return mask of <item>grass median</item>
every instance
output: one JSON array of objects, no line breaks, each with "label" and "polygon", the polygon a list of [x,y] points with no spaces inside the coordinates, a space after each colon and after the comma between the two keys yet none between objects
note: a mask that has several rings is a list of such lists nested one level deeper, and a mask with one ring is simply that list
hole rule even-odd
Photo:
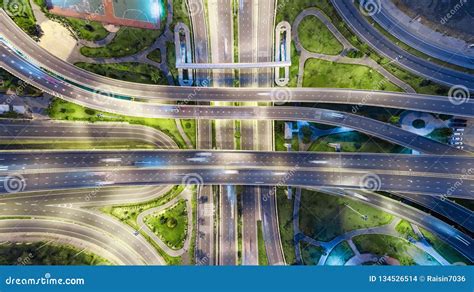
[{"label": "grass median", "polygon": [[[174,186],[169,192],[162,196],[153,200],[141,203],[111,206],[106,206],[99,209],[103,212],[116,218],[122,222],[130,226],[136,230],[139,230],[139,226],[137,222],[137,218],[139,214],[146,210],[156,207],[162,206],[176,197],[184,190],[184,186],[178,185],[180,186]],[[145,237],[156,249],[169,265],[179,265],[183,262],[181,257],[171,257],[166,253],[148,236],[142,231],[139,231],[141,235]]]},{"label": "grass median", "polygon": [[161,212],[157,212],[149,215],[144,218],[145,224],[169,247],[176,250],[183,248],[187,233],[187,217],[186,200],[179,200],[176,204]]}]

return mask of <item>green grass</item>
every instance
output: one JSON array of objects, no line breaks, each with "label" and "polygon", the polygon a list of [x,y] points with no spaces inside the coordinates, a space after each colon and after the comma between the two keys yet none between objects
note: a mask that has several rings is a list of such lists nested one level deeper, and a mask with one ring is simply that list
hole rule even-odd
[{"label": "green grass", "polygon": [[234,123],[234,128],[235,128],[234,132],[235,148],[236,150],[240,150],[241,148],[241,123],[239,120],[235,120]]},{"label": "green grass", "polygon": [[97,41],[105,38],[109,33],[100,22],[92,21],[88,21],[81,19],[69,17],[66,17],[64,22],[72,29],[79,38],[86,40],[93,41]]},{"label": "green grass", "polygon": [[440,142],[446,144],[449,142],[449,139],[453,133],[452,129],[450,128],[440,128],[436,129],[429,134],[428,133],[427,137]]},{"label": "green grass", "polygon": [[20,243],[16,244],[0,245],[0,265],[110,265],[112,263],[100,256],[87,251],[81,251],[83,250],[70,245],[57,244],[50,242],[35,242],[31,243]]},{"label": "green grass", "polygon": [[396,225],[395,230],[398,232],[406,239],[409,239],[410,237],[416,240],[419,240],[419,238],[417,234],[415,234],[415,233],[410,223],[411,222],[409,222],[405,220],[402,220]]},{"label": "green grass", "polygon": [[42,94],[41,91],[25,83],[20,79],[12,75],[5,70],[0,67],[0,93],[4,93],[9,90],[13,91],[19,96],[38,96]]},{"label": "green grass", "polygon": [[[137,222],[138,214],[148,209],[156,207],[161,206],[172,200],[182,192],[184,187],[180,185],[179,186],[175,186],[166,194],[156,199],[147,202],[136,204],[131,204],[116,206],[106,206],[101,208],[100,210],[105,213],[115,217],[126,224],[137,230],[139,229]],[[169,265],[179,265],[183,262],[181,257],[171,257],[166,253],[147,235],[142,231],[139,233],[146,238],[155,248],[158,252],[165,260]]]},{"label": "green grass", "polygon": [[120,80],[138,83],[169,85],[166,77],[162,71],[152,65],[140,63],[124,63],[102,64],[96,64],[80,62],[79,63],[75,63],[75,65],[81,68],[100,75]]},{"label": "green grass", "polygon": [[372,26],[393,43],[405,51],[411,54],[421,58],[445,67],[455,70],[460,71],[471,74],[474,74],[474,70],[463,67],[453,64],[444,61],[430,56],[412,47],[401,41],[396,37],[386,30],[375,21],[369,17],[365,17]]},{"label": "green grass", "polygon": [[[365,43],[356,36],[352,32],[341,18],[329,0],[299,0],[297,1],[285,1],[277,5],[276,23],[285,20],[292,24],[299,13],[306,8],[314,7],[318,8],[325,13],[332,22],[351,44],[364,54],[369,56],[377,62],[385,67],[388,71],[414,88],[418,93],[431,94],[446,95],[449,88],[430,81],[404,70],[389,62],[391,61],[380,56]],[[289,86],[296,86],[296,79],[295,81],[292,74],[292,77]],[[294,64],[292,64],[293,69]]]},{"label": "green grass", "polygon": [[237,240],[236,238],[237,244],[237,264],[235,265],[242,265],[242,261],[243,237],[243,220],[242,216],[243,212],[242,207],[243,209],[243,187],[241,186],[235,186],[236,192],[235,190],[236,195],[237,213]]},{"label": "green grass", "polygon": [[278,151],[287,151],[286,147],[284,146],[285,142],[284,135],[284,121],[274,121],[275,141],[275,150]]},{"label": "green grass", "polygon": [[188,137],[191,141],[194,147],[196,147],[196,140],[197,136],[196,127],[196,120],[192,119],[181,119],[180,121],[185,132]]},{"label": "green grass", "polygon": [[306,265],[317,265],[324,251],[322,247],[311,245],[307,243],[303,242],[300,242],[301,248],[301,254],[303,262]]},{"label": "green grass", "polygon": [[161,55],[161,51],[160,49],[156,49],[147,55],[147,58],[158,63],[161,63],[162,61]]},{"label": "green grass", "polygon": [[[33,14],[32,8],[29,1],[11,1],[2,0],[0,3],[0,7],[5,9],[6,11],[17,25],[24,31],[33,38],[37,38],[41,36],[41,31],[37,27],[35,18]],[[4,5],[9,3],[18,4],[17,8],[12,5]]]},{"label": "green grass", "polygon": [[[187,9],[185,9],[186,6],[184,5],[182,0],[174,0],[172,1],[173,9],[173,19],[170,28],[171,31],[174,31],[174,27],[178,22],[182,22],[187,25],[190,30],[192,29],[192,28],[189,15]],[[192,32],[191,35],[192,37]]]},{"label": "green grass", "polygon": [[294,230],[293,227],[293,206],[294,200],[288,200],[283,187],[278,187],[276,195],[278,212],[278,217],[279,227],[282,245],[286,263],[289,265],[292,265],[296,263],[295,253],[293,241]]},{"label": "green grass", "polygon": [[343,133],[332,134],[318,137],[309,147],[307,151],[335,152],[334,148],[328,145],[330,143],[337,143],[341,145],[341,152],[356,152],[379,153],[402,153],[406,148],[391,143],[378,138],[369,136],[358,132],[345,132]]},{"label": "green grass", "polygon": [[263,234],[263,230],[262,221],[258,221],[257,223],[258,233],[258,263],[260,266],[264,265],[264,266],[268,265],[268,260],[266,252],[264,239]]},{"label": "green grass", "polygon": [[148,227],[172,249],[179,249],[183,248],[187,233],[187,217],[186,200],[179,200],[176,204],[163,212],[151,214],[145,217],[144,221]]},{"label": "green grass", "polygon": [[344,242],[339,243],[330,253],[326,260],[325,265],[337,266],[344,265],[350,258],[354,256],[354,253],[349,245],[346,241],[342,241]]},{"label": "green grass", "polygon": [[193,227],[191,236],[189,249],[188,252],[188,256],[189,260],[188,264],[193,265],[197,264],[196,263],[195,253],[196,247],[197,225],[198,224],[197,219],[197,188],[195,185],[192,190],[193,194],[191,199],[192,211],[192,223]]},{"label": "green grass", "polygon": [[401,91],[401,89],[387,80],[379,73],[373,69],[362,65],[342,64],[316,59],[308,59],[305,64],[303,84],[303,87],[322,87],[341,88],[366,89],[396,91]]},{"label": "green grass", "polygon": [[65,101],[58,99],[54,99],[49,108],[49,116],[53,119],[61,120],[97,122],[101,121],[106,122],[126,122],[130,124],[135,124],[152,127],[161,131],[168,135],[177,143],[180,148],[187,148],[185,143],[178,130],[174,119],[164,119],[144,118],[124,116],[98,111],[90,109]]},{"label": "green grass", "polygon": [[284,121],[275,121],[274,127],[275,137],[275,150],[278,151],[287,151],[287,149],[284,144],[286,143],[290,143],[292,147],[291,146],[291,151],[298,151],[299,149],[299,143],[298,134],[294,133],[291,141],[286,141],[284,138]]},{"label": "green grass", "polygon": [[167,42],[166,45],[166,61],[168,66],[169,72],[173,77],[173,78],[177,84],[178,81],[178,71],[176,67],[176,59],[175,46],[173,42]]},{"label": "green grass", "polygon": [[107,206],[100,209],[104,212],[111,215],[117,218],[121,221],[127,224],[136,229],[140,229],[137,223],[137,218],[140,213],[149,209],[156,207],[162,206],[176,197],[184,190],[184,186],[179,185],[173,187],[169,192],[162,196],[153,200],[141,203],[136,204],[132,204],[113,206]]},{"label": "green grass", "polygon": [[301,22],[298,28],[298,34],[302,47],[311,52],[318,53],[333,55],[339,54],[343,49],[343,47],[327,27],[316,17],[311,15],[305,17]]},{"label": "green grass", "polygon": [[156,149],[155,145],[143,141],[127,140],[105,140],[107,139],[98,140],[78,141],[73,139],[69,140],[57,140],[53,139],[49,140],[44,140],[40,139],[36,140],[28,140],[16,139],[8,142],[0,141],[0,149],[4,150],[19,149]]},{"label": "green grass", "polygon": [[295,46],[294,42],[291,42],[291,64],[289,72],[289,77],[290,79],[288,83],[288,87],[297,87],[297,85],[299,69],[300,56],[299,56]]},{"label": "green grass", "polygon": [[[300,222],[300,228],[303,233],[317,240],[325,241],[329,241],[336,237],[349,231],[383,225],[390,223],[393,218],[393,216],[366,204],[344,197],[328,195],[314,191],[303,189],[301,197]],[[367,220],[357,213],[358,212],[367,216]],[[354,208],[357,212],[353,211]]]},{"label": "green grass", "polygon": [[157,37],[158,38],[162,32],[162,30],[153,30],[128,27],[122,27],[117,33],[114,39],[108,44],[102,47],[95,48],[87,47],[82,47],[80,50],[81,54],[87,57],[98,58],[114,58],[127,56],[135,54],[151,46]]},{"label": "green grass", "polygon": [[387,235],[369,234],[356,236],[352,239],[360,253],[370,253],[374,254],[378,256],[382,256],[386,255],[396,259],[404,266],[408,266],[415,265],[415,261],[410,255],[414,251],[424,254],[430,258],[430,256],[425,254],[424,252],[408,242],[406,240]]},{"label": "green grass", "polygon": [[419,229],[428,242],[432,245],[435,250],[449,262],[452,264],[457,263],[472,264],[469,259],[466,258],[452,247],[441,239],[432,233],[425,229],[421,228]]}]

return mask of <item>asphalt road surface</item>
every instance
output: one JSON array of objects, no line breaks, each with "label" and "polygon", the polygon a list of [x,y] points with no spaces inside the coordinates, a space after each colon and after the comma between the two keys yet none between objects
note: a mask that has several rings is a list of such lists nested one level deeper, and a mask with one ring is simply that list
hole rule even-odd
[{"label": "asphalt road surface", "polygon": [[[319,153],[297,152],[203,151],[172,151],[168,150],[144,151],[132,151],[54,151],[2,152],[0,161],[2,169],[0,173],[3,183],[0,192],[4,193],[12,189],[32,191],[39,190],[91,187],[99,185],[116,185],[181,184],[187,175],[195,173],[204,184],[217,184],[224,183],[246,185],[261,185],[330,186],[373,189],[391,191],[470,198],[474,195],[474,186],[472,177],[473,157],[425,155],[414,156],[410,155]],[[15,178],[20,175],[23,179]]]},{"label": "asphalt road surface", "polygon": [[124,123],[91,123],[73,122],[47,121],[28,121],[30,120],[14,121],[2,120],[0,123],[0,140],[6,140],[10,141],[15,140],[53,140],[82,141],[108,141],[119,140],[142,141],[160,148],[169,149],[178,148],[176,143],[167,135],[150,127],[131,125]]},{"label": "asphalt road surface", "polygon": [[[474,117],[474,100],[466,100],[460,104],[453,104],[447,97],[418,95],[416,94],[338,89],[302,88],[293,89],[251,88],[207,88],[163,86],[131,83],[101,76],[81,69],[73,65],[58,59],[43,49],[19,28],[15,26],[4,12],[0,9],[0,23],[10,29],[5,31],[0,28],[0,34],[7,38],[16,48],[21,48],[21,50],[32,59],[26,60],[18,57],[14,58],[17,53],[9,52],[6,47],[6,40],[0,38],[2,59],[16,60],[16,62],[3,65],[13,74],[20,77],[21,67],[29,67],[25,63],[32,62],[55,73],[73,84],[79,84],[94,91],[99,95],[111,96],[112,95],[134,97],[140,100],[152,99],[182,101],[260,101],[329,103],[350,104],[360,106],[376,106],[442,113],[461,116]],[[35,69],[37,75],[45,77],[49,74]],[[28,75],[24,73],[24,78],[28,79]]]},{"label": "asphalt road surface", "polygon": [[448,86],[461,85],[466,87],[470,91],[474,91],[474,79],[472,75],[453,70],[415,56],[405,51],[384,36],[366,20],[357,7],[351,0],[331,0],[331,2],[351,30],[365,42],[371,46],[376,51],[383,56],[391,60],[395,60],[395,64],[416,74],[437,82]]}]

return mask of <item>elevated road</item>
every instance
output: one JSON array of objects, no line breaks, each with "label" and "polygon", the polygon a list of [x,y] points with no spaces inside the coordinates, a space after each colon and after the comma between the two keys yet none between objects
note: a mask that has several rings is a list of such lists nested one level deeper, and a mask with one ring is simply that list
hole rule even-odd
[{"label": "elevated road", "polygon": [[[368,118],[353,114],[322,109],[305,107],[220,107],[181,105],[162,105],[153,103],[135,102],[123,99],[100,95],[95,92],[91,92],[50,77],[36,67],[13,54],[10,59],[2,59],[4,68],[10,71],[14,71],[16,75],[26,80],[35,86],[53,95],[74,103],[94,109],[122,115],[155,118],[182,118],[227,120],[232,119],[249,120],[304,120],[313,122],[346,127],[401,145],[405,147],[425,153],[444,154],[468,154],[466,152],[404,130],[395,126]],[[469,111],[474,110],[473,106]]]},{"label": "elevated road", "polygon": [[[427,38],[422,34],[413,28],[410,29],[407,24],[418,21],[402,13],[398,14],[389,13],[393,10],[399,10],[391,0],[381,0],[381,10],[371,16],[378,24],[391,34],[404,43],[430,56],[465,68],[474,69],[474,55],[472,50],[465,47],[461,47],[455,48],[433,42],[433,38]],[[401,14],[404,16],[400,19],[395,18]]]},{"label": "elevated road", "polygon": [[395,195],[404,199],[411,202],[415,203],[428,209],[432,212],[437,213],[464,228],[472,234],[474,234],[474,216],[472,216],[472,211],[448,199],[434,197],[421,195],[411,194],[404,194],[396,193]]},{"label": "elevated road", "polygon": [[399,192],[467,198],[471,199],[474,195],[474,179],[472,173],[474,157],[418,155],[351,154],[333,153],[226,151],[180,151],[159,150],[155,151],[102,151],[48,151],[18,151],[1,153],[0,192],[47,190],[107,186],[180,184],[191,174],[197,174],[204,184],[259,185],[269,185],[320,186],[350,188],[363,188]]},{"label": "elevated road", "polygon": [[415,56],[405,51],[392,42],[388,39],[368,22],[361,13],[352,0],[331,0],[331,2],[351,30],[360,38],[374,49],[378,53],[387,58],[394,61],[394,63],[415,74],[447,86],[461,85],[466,87],[469,91],[474,92],[474,79],[472,75],[450,69]]},{"label": "elevated road", "polygon": [[167,135],[150,127],[131,125],[124,123],[95,123],[71,122],[49,121],[10,121],[4,120],[0,122],[0,140],[6,140],[10,141],[15,140],[35,139],[46,140],[85,141],[107,141],[120,140],[141,141],[155,146],[159,148],[169,149],[178,148],[177,144]]},{"label": "elevated road", "polygon": [[[7,234],[10,240],[18,236],[23,238],[28,237],[35,236],[35,238],[41,239],[46,241],[51,240],[51,237],[66,237],[68,240],[68,244],[75,242],[87,243],[91,251],[96,252],[104,258],[108,259],[119,265],[144,265],[143,259],[135,257],[135,252],[131,249],[127,247],[121,247],[116,243],[114,243],[114,239],[106,234],[94,231],[93,229],[69,222],[64,222],[57,220],[51,220],[35,218],[36,219],[4,219],[0,220],[0,234]],[[19,215],[15,213],[14,216]]]},{"label": "elevated road", "polygon": [[157,252],[143,236],[135,234],[132,228],[122,223],[117,219],[92,209],[82,207],[100,206],[118,204],[143,202],[162,196],[170,190],[171,186],[164,186],[149,187],[119,188],[109,188],[103,187],[91,189],[65,190],[42,193],[19,193],[0,197],[0,216],[9,217],[22,216],[33,217],[35,220],[0,220],[2,222],[0,233],[11,232],[20,236],[24,234],[36,234],[36,237],[45,239],[49,236],[64,236],[96,245],[107,252],[100,254],[109,259],[109,255],[118,260],[118,264],[136,265],[151,264],[165,264],[165,262]]},{"label": "elevated road", "polygon": [[361,202],[372,205],[394,215],[405,219],[438,235],[445,242],[457,250],[472,262],[474,262],[474,254],[472,253],[474,242],[472,238],[442,221],[434,217],[429,214],[400,202],[373,192],[361,191],[327,189],[323,189],[324,192],[334,195],[342,195]]},{"label": "elevated road", "polygon": [[238,69],[261,68],[272,68],[287,67],[291,66],[291,62],[289,60],[284,62],[257,62],[253,63],[249,62],[231,63],[182,63],[178,62],[176,65],[176,68],[183,69],[210,69],[208,70],[215,69]]},{"label": "elevated road", "polygon": [[[13,23],[4,11],[0,9],[0,52],[4,63],[14,59],[16,63],[10,63],[5,69],[16,75],[22,75],[20,66],[26,67],[25,63],[31,63],[57,75],[71,84],[87,88],[98,95],[126,97],[133,97],[140,100],[181,101],[188,103],[192,101],[262,101],[352,104],[362,106],[375,106],[433,112],[470,117],[474,117],[474,103],[472,99],[458,105],[452,104],[447,97],[385,92],[338,89],[303,88],[287,89],[255,88],[204,88],[164,86],[140,84],[117,80],[105,77],[86,71],[55,57],[41,47]],[[6,43],[20,51],[8,51]],[[36,69],[38,76],[48,76],[45,71],[40,72]],[[22,54],[26,59],[13,57],[17,54]],[[8,64],[0,64],[2,67]]]}]

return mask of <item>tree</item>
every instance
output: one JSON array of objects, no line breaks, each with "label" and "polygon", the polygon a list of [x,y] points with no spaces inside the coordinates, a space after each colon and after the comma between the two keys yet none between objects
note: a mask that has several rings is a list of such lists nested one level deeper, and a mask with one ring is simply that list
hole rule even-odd
[{"label": "tree", "polygon": [[158,83],[161,78],[160,77],[158,73],[159,72],[153,71],[151,71],[150,75],[152,82],[157,83]]}]

